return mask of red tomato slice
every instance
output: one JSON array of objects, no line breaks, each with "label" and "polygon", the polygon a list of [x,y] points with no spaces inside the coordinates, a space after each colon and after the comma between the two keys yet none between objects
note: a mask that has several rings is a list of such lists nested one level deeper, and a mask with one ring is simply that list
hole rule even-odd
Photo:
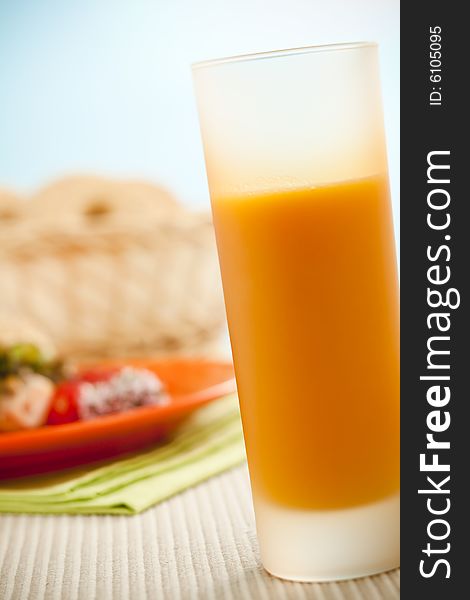
[{"label": "red tomato slice", "polygon": [[50,407],[47,423],[50,425],[58,425],[75,421],[79,419],[77,398],[79,393],[80,381],[76,380],[70,380],[58,384],[55,390]]}]

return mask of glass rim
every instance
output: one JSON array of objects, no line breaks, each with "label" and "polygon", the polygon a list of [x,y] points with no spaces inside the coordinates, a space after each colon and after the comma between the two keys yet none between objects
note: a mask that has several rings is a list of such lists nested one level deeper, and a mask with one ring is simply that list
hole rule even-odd
[{"label": "glass rim", "polygon": [[300,55],[313,53],[332,52],[360,49],[370,47],[377,47],[378,43],[371,41],[359,41],[357,42],[347,42],[320,44],[293,48],[243,54],[195,62],[191,66],[192,70],[196,70],[204,68],[209,68],[233,63],[246,62],[284,57],[294,55]]}]

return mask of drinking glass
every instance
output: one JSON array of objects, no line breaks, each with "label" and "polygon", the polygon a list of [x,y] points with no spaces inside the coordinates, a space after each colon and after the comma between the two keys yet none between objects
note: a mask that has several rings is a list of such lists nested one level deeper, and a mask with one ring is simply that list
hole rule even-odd
[{"label": "drinking glass", "polygon": [[290,580],[319,581],[359,577],[393,568],[399,565],[399,327],[397,274],[376,44],[352,43],[294,49],[216,60],[194,65],[193,71],[231,342],[238,388],[262,563],[274,575]]}]

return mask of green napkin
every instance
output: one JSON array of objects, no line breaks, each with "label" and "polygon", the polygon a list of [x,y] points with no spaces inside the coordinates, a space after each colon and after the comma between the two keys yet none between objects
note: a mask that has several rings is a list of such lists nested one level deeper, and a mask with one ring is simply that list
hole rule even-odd
[{"label": "green napkin", "polygon": [[58,474],[0,483],[0,512],[59,513],[134,514],[212,476],[240,463],[245,457],[243,438],[236,394],[216,401],[194,413],[180,428],[172,440],[156,448],[102,465]]}]

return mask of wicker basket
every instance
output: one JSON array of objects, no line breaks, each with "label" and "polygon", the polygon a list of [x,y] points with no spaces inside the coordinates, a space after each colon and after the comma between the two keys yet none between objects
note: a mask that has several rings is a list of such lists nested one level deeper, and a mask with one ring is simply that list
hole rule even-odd
[{"label": "wicker basket", "polygon": [[[18,213],[12,217],[15,205],[10,194],[8,201],[8,219],[0,224],[0,315],[20,316],[37,325],[50,335],[61,351],[79,357],[139,354],[185,353],[206,350],[218,336],[224,321],[223,302],[212,226],[209,215],[193,213],[172,202],[165,210],[150,210],[134,203],[126,208],[126,201],[121,199],[118,207],[110,201],[105,211],[96,211],[96,195],[93,207],[85,201],[75,202],[75,206],[68,206],[65,188],[62,207],[56,201],[43,212],[40,205],[47,206],[43,191],[28,202],[18,201]],[[156,203],[163,192],[159,188],[154,188]],[[147,193],[151,196],[151,187],[146,184]],[[102,189],[99,202],[103,203]]]}]

